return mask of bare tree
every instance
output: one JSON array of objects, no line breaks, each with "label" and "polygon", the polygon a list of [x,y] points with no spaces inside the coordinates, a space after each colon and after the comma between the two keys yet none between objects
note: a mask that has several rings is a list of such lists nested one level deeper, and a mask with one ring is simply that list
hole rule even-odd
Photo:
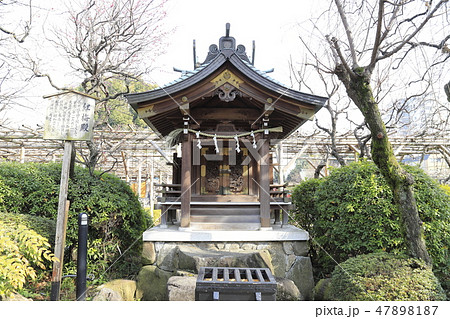
[{"label": "bare tree", "polygon": [[[84,92],[105,100],[114,99],[126,92],[115,92],[111,96],[109,80],[120,80],[126,83],[134,81],[141,81],[143,76],[150,72],[154,59],[164,52],[164,39],[167,34],[164,30],[162,22],[165,16],[165,0],[138,1],[132,0],[104,1],[81,0],[79,1],[71,1],[68,10],[68,22],[64,27],[56,26],[52,31],[52,35],[49,40],[60,50],[74,72],[81,80],[80,85]],[[35,75],[49,78],[50,81],[52,76],[39,70],[39,64],[34,64]],[[56,88],[60,88],[55,83],[51,82]]]},{"label": "bare tree", "polygon": [[[414,180],[399,164],[394,155],[393,150],[388,138],[388,133],[379,108],[381,98],[375,94],[373,88],[378,79],[372,75],[397,58],[399,72],[405,67],[401,60],[410,42],[418,38],[432,19],[447,14],[446,0],[425,2],[419,1],[398,0],[392,1],[381,0],[375,1],[362,1],[334,0],[334,8],[337,13],[336,24],[326,37],[334,63],[323,67],[336,76],[343,84],[349,97],[363,114],[371,135],[371,153],[374,163],[379,167],[380,171],[393,191],[395,201],[401,214],[410,255],[431,263],[423,237],[423,226],[419,217],[412,187]],[[382,103],[390,103],[386,100]]]},{"label": "bare tree", "polygon": [[[97,103],[97,116],[109,117],[111,111],[112,101],[121,97],[145,78],[152,69],[152,63],[156,57],[164,52],[164,41],[167,34],[164,30],[163,21],[165,17],[165,0],[140,1],[136,0],[106,0],[102,1],[86,0],[70,1],[67,16],[67,23],[64,27],[56,26],[53,30],[49,39],[60,52],[73,70],[73,74],[81,80],[78,89],[99,99]],[[101,145],[94,145],[88,141],[91,154],[85,157],[88,161],[84,164],[93,169],[99,159]],[[51,74],[41,71],[39,63],[30,61],[35,77],[47,77],[52,86],[58,89],[65,88],[55,83]],[[97,118],[97,124],[107,123],[107,118]]]},{"label": "bare tree", "polygon": [[[0,16],[3,16],[7,14],[11,14],[14,10],[26,8],[25,9],[28,15],[26,19],[22,21],[14,21],[14,25],[3,25],[5,22],[5,18],[0,25],[0,32],[8,38],[12,38],[19,43],[23,43],[30,33],[33,17],[32,4],[31,0],[26,1],[14,0],[2,0],[0,3]],[[0,41],[3,40],[1,37]]]},{"label": "bare tree", "polygon": [[[9,85],[24,78],[19,70],[21,66],[17,64],[16,56],[21,44],[25,42],[30,33],[33,20],[33,8],[31,0],[26,1],[14,0],[4,0],[0,2],[0,112],[4,111],[20,97],[25,85],[15,86],[17,85]],[[12,16],[16,17],[14,19],[8,18]]]},{"label": "bare tree", "polygon": [[315,170],[314,178],[319,178],[321,170],[326,167],[329,155],[333,156],[338,162],[340,166],[344,166],[347,164],[344,158],[340,153],[337,146],[338,122],[339,116],[347,114],[350,104],[344,102],[343,106],[341,105],[342,100],[339,95],[339,83],[336,83],[336,80],[332,78],[328,82],[317,63],[313,65],[308,63],[300,64],[301,68],[300,71],[296,69],[292,60],[289,61],[290,68],[291,82],[297,83],[300,91],[304,85],[304,87],[313,94],[312,88],[307,85],[305,80],[305,76],[308,67],[312,66],[316,74],[323,85],[328,99],[324,107],[329,116],[329,123],[322,123],[317,116],[315,120],[316,127],[327,134],[330,138],[330,147],[324,148],[324,157]]}]

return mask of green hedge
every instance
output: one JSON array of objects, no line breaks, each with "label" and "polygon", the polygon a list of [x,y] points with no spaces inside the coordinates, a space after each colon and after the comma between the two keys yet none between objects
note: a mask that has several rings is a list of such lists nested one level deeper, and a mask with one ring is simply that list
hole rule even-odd
[{"label": "green hedge", "polygon": [[[319,182],[309,182],[304,186],[302,182],[293,194],[293,200],[300,203],[295,218],[301,221],[308,220],[313,251],[312,255],[314,264],[316,268],[316,274],[330,274],[336,264],[344,261],[350,257],[378,251],[383,251],[400,253],[406,251],[405,239],[402,233],[399,213],[393,201],[392,192],[373,163],[366,161],[361,161],[333,170],[329,177],[323,179]],[[412,167],[404,167],[412,174],[416,181],[414,188],[420,217],[424,223],[425,237],[428,250],[433,260],[433,270],[447,291],[450,286],[449,278],[450,270],[450,263],[448,249],[450,242],[450,198],[439,185],[418,168]]]},{"label": "green hedge", "polygon": [[337,266],[332,274],[331,280],[328,287],[325,290],[324,300],[349,301],[373,301],[377,300],[388,301],[429,301],[446,300],[446,296],[438,280],[434,275],[431,269],[422,261],[417,259],[409,258],[403,255],[396,255],[382,252],[384,253],[374,253],[351,258]]},{"label": "green hedge", "polygon": [[[113,175],[96,173],[92,177],[88,170],[80,167],[75,167],[74,179],[70,179],[68,197],[70,204],[66,241],[65,263],[65,273],[75,273],[75,264],[72,257],[76,256],[76,247],[78,232],[77,225],[78,215],[83,212],[89,214],[88,272],[93,274],[98,278],[110,275],[104,273],[114,262],[119,255],[129,249],[128,254],[120,261],[126,263],[125,259],[130,258],[134,264],[140,252],[142,232],[147,228],[147,219],[137,197],[126,183]],[[56,221],[61,170],[61,164],[11,163],[0,163],[0,195],[3,194],[0,204],[2,209],[9,212],[26,214],[42,217]],[[123,267],[123,271],[135,270],[138,265],[122,265],[120,262],[113,267]]]}]

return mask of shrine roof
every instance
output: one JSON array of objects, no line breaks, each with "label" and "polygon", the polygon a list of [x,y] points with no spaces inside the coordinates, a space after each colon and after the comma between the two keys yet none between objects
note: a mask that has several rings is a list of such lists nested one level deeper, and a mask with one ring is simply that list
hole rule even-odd
[{"label": "shrine roof", "polygon": [[[311,119],[314,115],[326,102],[327,98],[294,90],[271,78],[267,73],[256,68],[249,59],[243,45],[236,45],[235,39],[229,36],[229,25],[227,24],[226,35],[219,39],[219,46],[212,44],[204,62],[199,64],[193,71],[183,71],[182,75],[177,79],[153,90],[125,95],[128,102],[138,113],[141,118],[160,135],[165,136],[175,127],[182,125],[182,115],[188,115],[190,111],[201,106],[212,98],[225,94],[235,92],[241,101],[246,100],[250,108],[258,108],[260,113],[252,122],[252,126],[261,120],[261,116],[273,113],[274,120],[272,124],[283,126],[284,132],[280,137],[286,137],[306,121]],[[234,100],[234,95],[232,100],[225,100],[221,98],[222,102],[229,102]],[[236,107],[236,104],[228,103],[229,107]],[[231,79],[225,78],[225,72]],[[181,116],[177,121],[176,116]],[[167,124],[169,119],[172,124]]]},{"label": "shrine roof", "polygon": [[302,102],[316,106],[322,107],[327,100],[327,98],[297,91],[292,89],[273,79],[264,72],[259,70],[248,62],[243,60],[235,54],[228,55],[221,53],[211,61],[204,63],[192,71],[188,71],[180,77],[162,86],[149,91],[137,93],[132,93],[124,95],[133,107],[140,103],[147,102],[176,93],[192,86],[204,79],[216,71],[221,66],[228,61],[246,76],[270,90],[284,96],[289,97]]},{"label": "shrine roof", "polygon": [[184,71],[180,77],[162,86],[149,91],[137,93],[126,94],[125,96],[130,104],[134,106],[138,104],[170,95],[194,85],[214,72],[221,66],[228,61],[246,76],[270,90],[284,96],[286,96],[302,102],[321,107],[326,102],[327,98],[300,92],[290,88],[278,81],[267,75],[267,73],[256,68],[250,61],[243,45],[236,45],[235,39],[229,36],[229,26],[227,23],[227,34],[219,39],[219,47],[213,43],[209,48],[208,54],[204,62],[191,71]]}]

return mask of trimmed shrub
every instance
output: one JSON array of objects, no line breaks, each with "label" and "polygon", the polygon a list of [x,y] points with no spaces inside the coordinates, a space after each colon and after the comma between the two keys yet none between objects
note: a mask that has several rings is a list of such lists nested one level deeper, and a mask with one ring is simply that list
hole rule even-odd
[{"label": "trimmed shrub", "polygon": [[[400,215],[394,203],[391,190],[384,180],[375,164],[367,161],[361,161],[333,170],[329,176],[319,183],[314,196],[301,194],[295,201],[311,201],[312,197],[315,204],[307,203],[303,207],[314,206],[315,216],[310,216],[307,211],[297,210],[298,219],[311,219],[310,235],[312,239],[313,259],[316,274],[330,274],[336,264],[345,261],[350,257],[380,251],[384,251],[397,253],[406,252],[406,245],[401,226]],[[418,168],[405,166],[415,179],[414,190],[420,217],[424,224],[424,235],[429,253],[433,260],[433,270],[446,290],[450,288],[449,275],[450,263],[448,249],[450,242],[450,197],[440,188],[438,184]]]},{"label": "trimmed shrub", "polygon": [[324,180],[322,179],[309,179],[297,185],[293,190],[292,195],[292,200],[295,205],[295,209],[294,214],[291,214],[291,223],[296,225],[309,232],[311,231],[315,221],[318,214],[316,206],[315,198],[315,194],[317,189]]},{"label": "trimmed shrub", "polygon": [[[64,273],[75,273],[75,263],[71,256],[76,257],[76,250],[78,231],[77,223],[79,214],[85,212],[89,217],[88,260],[88,273],[94,274],[96,278],[103,277],[107,280],[110,274],[105,274],[106,270],[114,264],[113,277],[118,277],[130,274],[131,269],[136,270],[135,261],[140,254],[141,236],[147,225],[144,211],[139,202],[137,197],[126,183],[113,175],[96,173],[92,177],[88,170],[80,167],[75,167],[74,177],[69,182],[68,198],[70,202],[69,214],[67,227],[65,260]],[[3,197],[3,207],[10,212],[27,214],[47,218],[56,221],[61,170],[61,164],[11,163],[0,163],[0,178],[9,195]],[[126,250],[127,254],[115,265],[116,259]],[[132,259],[131,263],[124,259]]]},{"label": "trimmed shrub", "polygon": [[430,268],[421,260],[410,258],[403,255],[396,255],[382,252],[359,256],[351,258],[337,266],[332,274],[331,280],[329,286],[325,291],[325,300],[350,301],[371,301],[375,300],[390,301],[431,301],[446,300],[445,294],[437,279]]},{"label": "trimmed shrub", "polygon": [[446,193],[446,194],[450,196],[450,185],[442,184],[440,186]]},{"label": "trimmed shrub", "polygon": [[325,273],[331,273],[336,263],[342,262],[353,256],[370,253],[378,250],[397,251],[404,250],[400,224],[400,218],[393,201],[392,192],[373,163],[363,161],[333,170],[328,178],[321,183],[315,194],[316,205],[318,214],[314,223],[312,234],[316,247],[319,264]]}]

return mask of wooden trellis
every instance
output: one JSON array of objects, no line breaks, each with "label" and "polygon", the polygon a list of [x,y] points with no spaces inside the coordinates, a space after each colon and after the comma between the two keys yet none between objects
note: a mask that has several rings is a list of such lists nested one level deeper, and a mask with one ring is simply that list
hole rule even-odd
[{"label": "wooden trellis", "polygon": [[[131,183],[137,182],[140,177],[144,181],[149,178],[152,170],[155,177],[161,177],[165,182],[172,171],[170,166],[165,164],[170,160],[172,151],[168,150],[163,141],[159,141],[154,133],[149,130],[139,131],[119,131],[95,130],[93,141],[101,154],[96,169],[103,171],[108,171]],[[55,140],[43,140],[43,128],[34,129],[24,126],[14,129],[0,126],[0,160],[5,161],[36,162],[54,162],[61,161],[63,154],[63,142]],[[83,162],[82,155],[87,155],[89,151],[86,142],[76,142],[75,147],[77,154],[77,162]],[[165,158],[161,155],[165,152],[169,155]]]},{"label": "wooden trellis", "polygon": [[[146,182],[152,175],[163,182],[170,182],[172,167],[166,163],[171,161],[174,148],[170,148],[149,129],[136,131],[130,130],[95,130],[93,142],[100,147],[101,155],[97,169],[110,172],[131,183]],[[42,139],[43,129],[39,127],[35,129],[24,126],[14,129],[0,125],[0,161],[41,162],[52,162],[61,161],[63,153],[63,143],[55,140],[46,140]],[[442,181],[450,175],[450,139],[443,137],[405,137],[391,136],[390,140],[396,156],[400,160],[413,157],[419,162],[423,159],[423,166],[431,176]],[[273,148],[274,162],[278,163],[281,157],[281,172],[287,172],[295,166],[296,159],[302,159],[311,164],[311,168],[322,160],[326,149],[330,147],[330,138],[325,135],[315,135],[310,137],[299,133],[295,133]],[[337,138],[337,146],[340,153],[348,160],[354,160],[360,152],[356,139],[351,135]],[[85,142],[76,142],[75,147],[78,154],[88,154],[88,149]],[[333,165],[331,156],[329,165]],[[427,158],[434,159],[427,162]]]}]

